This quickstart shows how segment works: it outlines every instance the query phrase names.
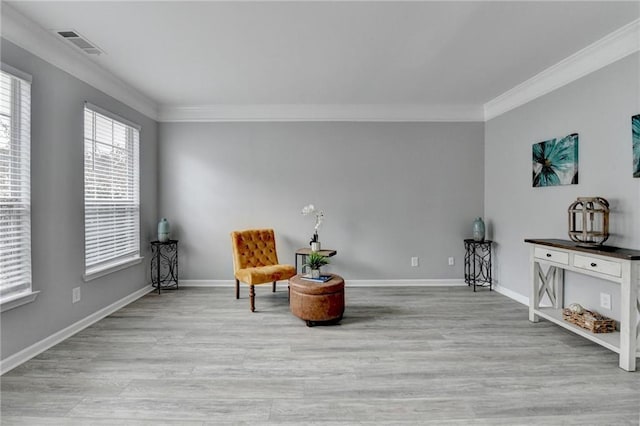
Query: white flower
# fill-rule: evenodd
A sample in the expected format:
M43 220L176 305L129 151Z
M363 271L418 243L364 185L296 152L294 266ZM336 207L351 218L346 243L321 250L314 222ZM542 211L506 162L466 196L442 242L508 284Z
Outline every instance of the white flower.
M313 204L309 204L309 205L303 207L301 212L303 216L307 216L313 214L315 214L316 218L316 221L314 229L316 234L323 221L324 217L324 214L322 210L316 210L315 206Z
M315 212L315 207L313 204L309 204L309 205L303 207L301 213L305 216L306 216Z
M317 231L321 225L323 221L324 217L323 211L320 211L316 213L316 220L315 229L317 233Z

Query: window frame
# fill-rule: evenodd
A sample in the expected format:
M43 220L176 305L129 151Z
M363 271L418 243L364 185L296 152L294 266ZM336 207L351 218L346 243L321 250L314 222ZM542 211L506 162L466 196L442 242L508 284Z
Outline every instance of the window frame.
M118 115L93 104L85 101L83 111L83 182L84 186L83 193L84 223L84 272L83 277L84 281L89 281L135 265L142 262L141 249L142 245L141 232L140 174L140 154L141 126ZM101 260L98 264L87 265L88 240L87 191L87 140L91 140L94 144L103 142L96 141L95 132L88 138L86 133L87 129L86 117L87 111L101 116L113 122L126 127L126 144L134 144L132 148L132 157L127 159L132 160L133 168L127 172L127 177L132 177L134 186L132 190L135 198L133 203L124 203L135 210L135 221L132 235L135 242L135 252L117 254L105 260ZM92 126L96 124L96 116L92 115L93 121ZM94 155L95 149L90 153ZM132 134L135 130L137 135Z
M26 272L26 283L22 285L16 285L17 291L7 293L5 297L0 290L0 312L4 312L35 300L40 291L33 291L31 228L31 105L31 94L32 76L0 61L0 70L11 79L10 110L11 130L10 143L15 143L19 145L20 153L17 160L21 169L27 167L26 171L18 172L18 180L21 192L26 192L26 197L23 193L21 200L27 213L19 215L21 224L26 228L26 235L22 240L26 253L21 261L27 264L22 266ZM28 97L28 109L24 108L23 101ZM23 84L28 86L28 94L23 88ZM10 175L16 174L16 170L11 170ZM27 119L23 116L25 112L29 113ZM16 86L14 80L18 80L20 84ZM26 124L29 128L25 130L22 126Z

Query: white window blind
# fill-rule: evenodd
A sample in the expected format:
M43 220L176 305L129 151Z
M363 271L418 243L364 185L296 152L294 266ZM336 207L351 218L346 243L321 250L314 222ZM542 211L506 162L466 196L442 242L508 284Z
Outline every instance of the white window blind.
M4 64L0 73L0 300L5 301L31 292L31 226L30 203L30 110L31 84L30 79L4 71L8 68Z
M87 103L84 112L84 165L85 243L85 274L89 275L139 257L140 251L140 243L139 160L139 127L115 115Z

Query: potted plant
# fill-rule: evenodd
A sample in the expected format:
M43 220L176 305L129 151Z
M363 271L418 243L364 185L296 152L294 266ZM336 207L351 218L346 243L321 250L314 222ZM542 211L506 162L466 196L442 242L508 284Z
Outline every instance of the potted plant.
M307 256L306 263L302 266L308 266L311 270L311 278L320 278L320 267L329 264L329 260L321 254L317 252L312 252Z

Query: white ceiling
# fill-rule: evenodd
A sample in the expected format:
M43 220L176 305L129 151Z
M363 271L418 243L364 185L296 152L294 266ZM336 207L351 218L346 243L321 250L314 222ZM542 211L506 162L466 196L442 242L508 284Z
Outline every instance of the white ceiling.
M265 105L393 105L454 106L482 105L508 90L640 16L640 3L636 1L618 2L607 1L467 2L244 2L179 2L175 1L113 2L78 1L70 2L8 1L15 9L45 29L75 29L107 53L91 59L163 107L214 105L222 106Z

